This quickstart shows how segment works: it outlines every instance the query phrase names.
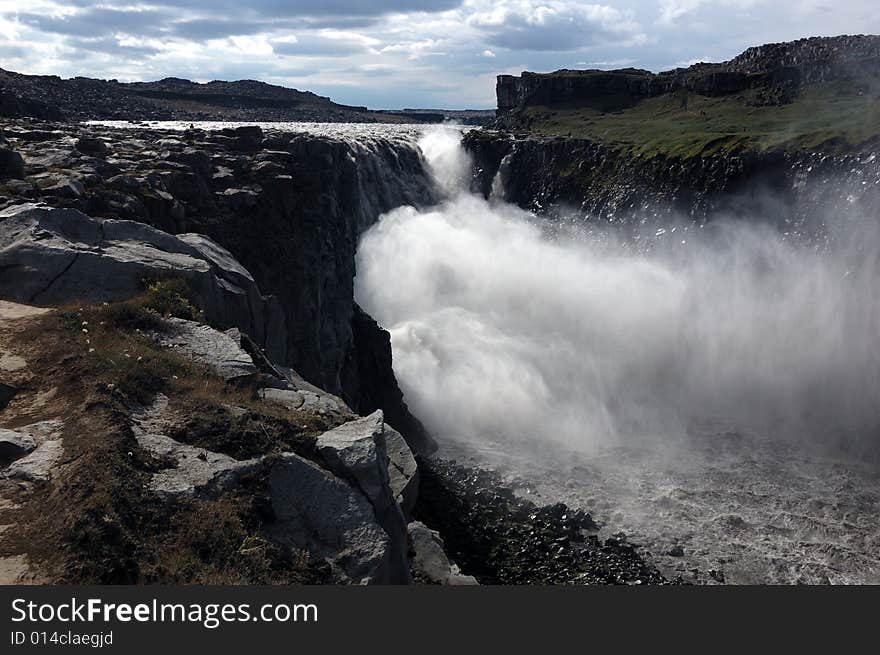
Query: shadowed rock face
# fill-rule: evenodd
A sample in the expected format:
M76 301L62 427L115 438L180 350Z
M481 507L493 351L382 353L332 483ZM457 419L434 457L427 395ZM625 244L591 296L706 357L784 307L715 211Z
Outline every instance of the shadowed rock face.
M661 156L641 159L617 152L613 148L586 139L525 137L514 138L498 133L470 133L463 142L476 161L472 188L487 198L494 189L507 201L541 214L571 213L592 221L649 225L674 217L688 217L700 223L716 216L772 221L780 228L820 235L825 228L824 221L846 211L875 216L880 209L880 159L870 154L830 155L822 153L748 152L741 155L680 158Z
M115 220L98 221L74 209L60 209L30 204L11 206L0 213L0 288L4 297L20 302L54 305L75 301L108 301L129 298L139 293L145 278L172 275L185 278L198 298L208 320L219 325L244 329L276 356L284 356L284 317L275 299L262 296L253 279L224 249L201 235L184 235L187 240L173 236L141 223Z

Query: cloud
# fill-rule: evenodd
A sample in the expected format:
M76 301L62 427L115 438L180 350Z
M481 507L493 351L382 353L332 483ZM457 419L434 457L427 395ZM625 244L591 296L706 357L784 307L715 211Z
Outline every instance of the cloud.
M89 54L97 52L137 59L157 54L162 51L160 46L143 40L107 37L91 38L73 37L65 41L65 45L77 51Z
M659 22L668 24L672 23L681 17L698 9L704 2L704 0L660 0L659 5Z
M586 4L572 0L505 0L489 4L483 11L476 12L468 19L471 25L482 31L490 45L510 49L544 51L569 51L611 42L636 42L646 39L639 25L624 12L607 5Z
M849 0L828 11L828 0L783 3L766 0L443 0L203 0L7 0L0 1L0 66L26 73L145 80L174 76L198 80L251 78L311 90L344 103L377 107L493 107L496 74L526 70L547 71L563 68L633 66L657 71L698 57L715 61L732 58L748 46L820 34L880 32L880 19L875 0Z
M381 43L377 40L354 33L330 31L313 34L305 33L293 35L272 41L272 48L276 54L287 56L309 56L342 57L370 52L368 51Z
M89 38L94 38L104 35L116 33L159 34L162 30L162 25L168 22L172 15L162 10L150 9L118 9L102 7L79 12L60 15L48 15L40 13L17 13L18 20L28 27L45 32Z
M386 53L401 53L406 54L407 58L412 60L427 56L441 56L447 53L439 49L441 45L441 41L433 39L425 39L425 40L403 43L397 43L388 45L382 48L379 52Z

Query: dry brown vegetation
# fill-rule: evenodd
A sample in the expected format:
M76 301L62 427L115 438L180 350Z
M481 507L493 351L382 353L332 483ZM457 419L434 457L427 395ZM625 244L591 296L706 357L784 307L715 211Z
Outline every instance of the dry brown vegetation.
M9 489L19 507L0 510L0 524L14 524L0 536L0 555L26 554L32 569L38 570L42 579L60 583L209 583L238 584L312 582L317 577L304 552L280 549L261 537L262 527L273 520L262 471L255 472L236 489L217 498L164 500L147 490L150 474L169 465L140 449L130 427L130 407L150 401L158 391L168 395L173 412L182 418L173 436L190 443L241 458L289 450L315 459L315 435L334 425L334 419L296 414L260 402L250 386L227 384L202 367L159 345L145 333L162 327L158 314L150 308L152 300L148 294L130 301L100 306L67 307L28 321L10 338L28 362L32 377L19 393L23 398L55 387L51 402L30 410L20 404L16 412L5 411L3 426L13 428L49 418L64 419L64 456L50 482L30 489Z

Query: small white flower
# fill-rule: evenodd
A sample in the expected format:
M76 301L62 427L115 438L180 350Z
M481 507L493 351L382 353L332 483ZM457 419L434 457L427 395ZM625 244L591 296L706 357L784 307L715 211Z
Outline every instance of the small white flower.
M84 328L82 329L82 333L87 334L88 334L88 329Z

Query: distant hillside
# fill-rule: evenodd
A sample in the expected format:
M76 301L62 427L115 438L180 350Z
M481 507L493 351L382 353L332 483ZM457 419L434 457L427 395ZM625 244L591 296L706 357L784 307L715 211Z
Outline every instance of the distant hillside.
M214 81L203 84L177 78L167 78L153 82L120 83L115 80L104 80L79 77L64 79L57 76L24 75L0 69L0 117L33 117L55 120L197 120L371 122L413 122L420 117L399 115L392 112L373 112L364 107L342 105L313 93L251 80L229 82Z
M640 155L665 154L687 156L770 148L837 150L876 146L880 129L880 36L843 36L802 39L794 42L752 47L728 62L699 64L656 74L635 68L610 71L588 70L563 70L545 74L524 72L520 77L503 75L497 81L498 115L495 127L541 135L567 135L592 139Z

